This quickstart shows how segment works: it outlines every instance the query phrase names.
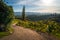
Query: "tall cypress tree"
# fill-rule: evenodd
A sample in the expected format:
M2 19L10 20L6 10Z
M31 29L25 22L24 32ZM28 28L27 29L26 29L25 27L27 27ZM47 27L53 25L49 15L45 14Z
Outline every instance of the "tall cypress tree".
M25 20L25 6L23 6L22 15L22 20Z

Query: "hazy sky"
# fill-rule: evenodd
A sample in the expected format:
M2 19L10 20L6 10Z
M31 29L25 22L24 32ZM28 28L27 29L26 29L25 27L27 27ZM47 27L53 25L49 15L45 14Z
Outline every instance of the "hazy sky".
M5 2L9 2L6 4L13 6L13 8L15 12L21 12L22 10L23 5L27 6L26 7L26 12L60 12L60 0L5 0Z

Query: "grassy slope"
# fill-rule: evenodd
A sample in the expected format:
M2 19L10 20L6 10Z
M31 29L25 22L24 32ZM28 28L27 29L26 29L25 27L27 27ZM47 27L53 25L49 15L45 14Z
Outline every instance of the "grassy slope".
M6 36L10 35L14 30L13 31L12 24L13 24L17 22L18 21L14 20L7 25L7 30L9 31L5 32L0 32L0 38Z
M9 32L0 32L0 38L4 36L6 36L10 34Z

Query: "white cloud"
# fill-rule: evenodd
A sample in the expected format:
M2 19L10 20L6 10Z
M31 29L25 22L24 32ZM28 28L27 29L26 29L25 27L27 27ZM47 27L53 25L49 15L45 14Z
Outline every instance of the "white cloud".
M21 0L17 2L16 1L15 5L30 5L41 6L53 6L60 5L58 3L60 2L57 0L47 0L49 1L45 0L46 1L42 0L22 0L21 2ZM57 1L57 2L56 3L56 1Z
M43 12L58 12L60 9L59 10L60 6L60 5L59 5L57 0L53 0L52 2L52 0L50 1L44 0L46 1L43 0L43 3L42 0L21 0L23 1L19 1L15 4L13 5L24 5L28 6L26 5L31 6L36 6L34 7L30 7L26 9L26 11L30 11ZM57 2L56 3L56 1L57 1ZM47 3L46 4L46 2L47 2Z
M24 1L19 1L15 4L20 5L27 5L31 4L34 0L22 0Z

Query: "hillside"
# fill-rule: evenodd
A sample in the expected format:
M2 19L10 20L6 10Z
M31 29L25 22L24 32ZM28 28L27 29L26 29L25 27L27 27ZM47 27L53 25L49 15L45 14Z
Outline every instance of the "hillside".
M0 39L1 40L51 40L49 39L54 40L59 40L57 39L56 38L52 36L41 32L39 35L37 32L36 32L30 29L19 26L13 25L14 33L13 34ZM50 37L49 38L49 36L50 36Z
M49 14L43 14L32 12L27 12L26 14L25 10L25 6L23 6L23 8L22 13L19 13L18 11L18 15L16 11L15 15L14 16L13 7L12 6L8 6L8 5L3 2L5 1L0 1L0 37L1 39L0 40L56 40L60 39L60 14L56 13L51 14L47 13ZM11 34L11 35L10 36L10 34ZM7 35L8 35L8 36L7 37ZM4 36L5 36L5 37L4 38ZM2 39L2 37L3 37L3 38Z

